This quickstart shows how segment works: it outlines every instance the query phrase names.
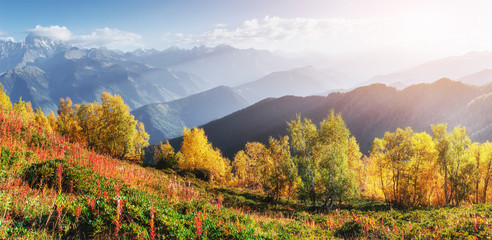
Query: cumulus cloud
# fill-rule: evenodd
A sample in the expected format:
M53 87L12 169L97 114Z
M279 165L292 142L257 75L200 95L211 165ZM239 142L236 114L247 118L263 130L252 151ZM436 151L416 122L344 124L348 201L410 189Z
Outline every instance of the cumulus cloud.
M284 18L267 16L262 19L253 19L247 20L235 28L227 28L223 25L218 25L212 30L201 34L177 35L167 35L164 39L175 46L200 45L213 46L223 44L244 48L254 47L255 48L303 50L311 47L315 48L338 49L342 46L346 49L356 45L360 46L361 42L372 41L366 36L382 34L384 30L377 27L384 25L383 19L346 19L342 18L332 19L296 18Z
M14 42L15 42L15 39L12 37L0 37L0 41L6 41L9 42L7 41Z
M38 36L48 38L54 40L67 42L85 47L115 47L136 46L140 47L144 45L139 43L141 39L140 35L133 33L110 28L96 29L92 33L85 35L75 35L66 27L54 26L44 27L39 25L34 28L26 30L26 32L34 36Z
M8 34L9 33L0 30L0 41L8 41L15 42L15 40L13 37L3 36Z
M64 25L63 27L57 26L53 26L45 27L38 25L37 26L31 29L26 30L26 32L34 36L36 36L48 38L53 40L64 41L68 41L72 38L72 34Z

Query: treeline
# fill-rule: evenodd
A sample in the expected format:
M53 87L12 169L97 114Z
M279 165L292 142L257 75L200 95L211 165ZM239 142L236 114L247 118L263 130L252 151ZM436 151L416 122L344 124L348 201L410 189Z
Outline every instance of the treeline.
M178 153L167 143L155 146L154 157L158 167L193 170L205 176L210 173L210 180L228 184L233 186L262 191L274 201L294 197L301 201L309 201L313 207L321 207L329 208L345 199L356 197L385 201L396 205L418 207L433 205L458 205L464 203L491 202L490 185L492 174L492 143L473 143L467 135L465 127L457 127L449 132L446 124L432 125L432 135L425 132L416 133L409 127L386 133L383 138L374 140L372 149L369 156L364 156L360 153L357 141L352 137L341 116L332 112L317 126L308 119L303 119L299 116L288 124L289 135L276 139L271 137L267 145L257 142L246 143L244 150L237 152L232 163L221 155L219 149L214 149L208 141L202 129L185 129L182 148Z
M457 127L449 132L445 124L431 125L432 135L425 133L414 133L411 128L398 129L393 133L386 133L382 139L375 139L371 153L366 162L365 180L362 186L367 196L373 196L395 204L407 206L450 205L458 205L464 202L475 203L483 203L492 201L489 186L492 174L492 144L488 142L482 144L477 142L473 143L467 135L465 127Z
M73 104L70 98L60 99L60 103L57 117L52 111L47 117L39 108L34 111L30 102L25 102L20 99L14 104L11 103L10 99L5 93L2 86L0 84L0 107L3 112L8 112L12 111L19 115L23 120L33 120L34 124L41 128L48 133L58 133L70 139L70 141L77 142L98 152L122 159L141 160L142 149L148 145L149 136L145 131L143 124L135 120L133 115L131 115L128 107L119 95L114 95L104 92L101 96L101 103L94 102L94 103Z
M360 160L362 155L359 150L359 146L348 130L341 116L332 111L318 128L310 120L298 118L289 124L290 136L285 136L278 139L270 138L268 145L256 142L246 144L245 149L237 153L232 163L227 159L223 157L218 149L214 149L207 139L203 129L185 129L181 150L176 154L168 142L155 146L154 157L157 166L163 168L169 167L177 169L202 170L211 175L211 181L216 181L239 187L261 190L274 201L278 201L282 197L295 196L302 200L309 200L316 207L316 202L322 202L324 207L332 207L334 201L355 195L358 191L358 172L361 168Z

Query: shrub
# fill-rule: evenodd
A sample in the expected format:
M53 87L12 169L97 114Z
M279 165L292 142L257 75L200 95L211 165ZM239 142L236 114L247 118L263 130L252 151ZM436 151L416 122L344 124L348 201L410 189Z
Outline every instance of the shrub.
M115 181L101 176L93 171L80 165L67 163L66 160L57 159L39 163L33 164L25 169L22 175L23 179L33 188L43 188L45 184L49 188L59 188L60 180L58 176L60 170L62 177L61 182L61 191L67 193L89 194L94 195L104 192L113 193L114 191Z

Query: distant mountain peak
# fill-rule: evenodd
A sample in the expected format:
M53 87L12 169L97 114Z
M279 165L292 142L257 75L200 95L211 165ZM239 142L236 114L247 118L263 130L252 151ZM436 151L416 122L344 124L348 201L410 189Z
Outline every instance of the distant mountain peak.
M28 34L25 39L25 44L32 47L41 48L53 48L61 44L66 44L65 42L57 40L53 40L49 38L41 36L34 35L32 34Z

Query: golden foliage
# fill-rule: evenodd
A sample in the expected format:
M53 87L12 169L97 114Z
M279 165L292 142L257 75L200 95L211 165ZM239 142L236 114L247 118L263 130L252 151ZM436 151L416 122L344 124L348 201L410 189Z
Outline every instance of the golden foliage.
M184 127L183 134L183 141L181 149L178 155L178 159L179 167L183 169L205 169L209 170L211 175L210 180L224 183L230 180L231 176L231 170L230 161L222 156L220 150L214 148L208 141L203 129L199 128L188 129Z

